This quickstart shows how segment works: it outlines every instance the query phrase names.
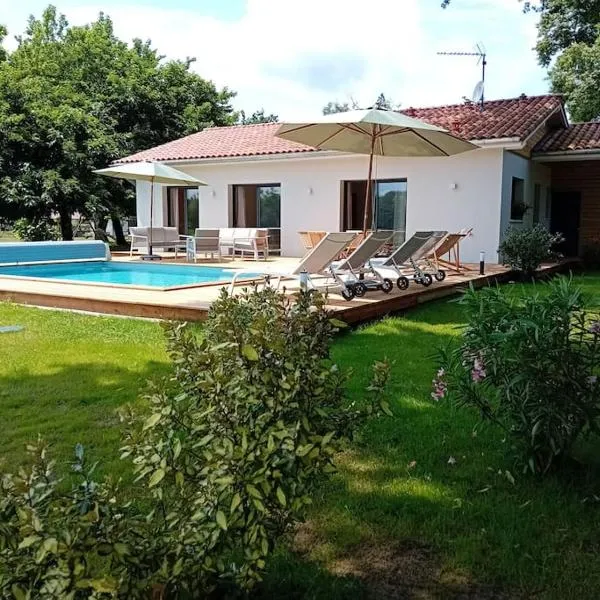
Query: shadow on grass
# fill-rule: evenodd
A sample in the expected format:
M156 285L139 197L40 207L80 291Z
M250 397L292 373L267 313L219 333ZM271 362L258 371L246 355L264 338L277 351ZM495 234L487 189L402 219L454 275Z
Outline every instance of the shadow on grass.
M461 307L455 303L440 302L402 318L389 318L343 337L333 350L334 360L355 370L348 388L352 399L362 403L372 361L386 357L394 361L389 389L394 417L375 419L366 425L359 440L337 460L341 473L321 487L308 523L302 529L293 546L300 554L286 557L293 566L304 560L313 561L332 575L360 580L368 597L385 598L540 598L593 597L600 582L599 471L592 468L571 469L542 479L522 475L514 464L511 443L495 426L481 426L476 412L430 401L431 381L437 365L431 357L437 348L456 337L455 326L461 323Z
M0 378L0 455L4 457L5 469L20 464L25 458L25 446L40 435L51 444L53 454L59 463L71 458L74 445L80 442L84 444L90 457L102 460L101 471L111 465L119 471L124 467L117 467L121 432L117 411L125 405L139 403L140 394L149 379L156 380L168 373L168 364L156 361L147 361L142 368L130 369L115 364L86 362L64 365L52 365L43 373L34 373L24 368Z

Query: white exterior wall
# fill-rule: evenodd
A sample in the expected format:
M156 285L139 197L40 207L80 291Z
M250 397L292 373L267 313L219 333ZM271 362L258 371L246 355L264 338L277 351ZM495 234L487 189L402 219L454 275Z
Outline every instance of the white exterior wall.
M523 228L533 226L534 187L536 183L541 185L540 220L546 227L550 226L549 218L546 218L546 204L550 198L546 191L551 187L551 171L548 167L511 152L504 151L503 156L502 203L500 227L500 239L502 239L508 227ZM510 221L512 186L512 177L517 177L525 180L524 201L530 208L524 215L522 221Z
M171 163L177 168L207 182L209 186L200 188L200 227L226 227L229 223L229 185L281 183L281 224L282 256L300 256L304 253L297 231L302 230L340 231L342 180L363 180L367 179L368 157L360 155L329 156L291 155L287 157L232 161L226 160L191 164ZM487 262L496 262L500 228L503 151L499 149L480 149L448 158L377 158L373 174L375 179L407 179L407 237L417 230L438 229L452 231L473 227L473 235L461 244L461 259L478 263L480 250L485 250ZM138 187L138 224L147 225L149 185L139 182ZM161 195L158 190L155 194L155 224L162 225L163 212Z
M160 185L151 186L150 182L144 181L136 181L136 213L138 226L150 226L150 196L152 186L153 188L153 213L152 217L153 225L158 227L166 225L166 188Z

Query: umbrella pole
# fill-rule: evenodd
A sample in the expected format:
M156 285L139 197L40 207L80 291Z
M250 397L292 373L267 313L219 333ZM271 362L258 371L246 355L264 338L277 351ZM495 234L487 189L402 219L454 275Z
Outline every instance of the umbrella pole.
M363 227L363 235L371 228L371 224L372 218L371 214L372 210L372 172L374 152L374 148L376 139L375 134L373 134L371 144L371 151L369 159L368 177L366 191L365 205Z
M149 180L151 181L150 198L150 223L148 239L148 254L142 257L143 260L147 260L151 261L156 260L161 260L161 257L153 254L153 220L154 188L154 176Z
M149 246L148 250L149 252L150 260L152 260L153 252L153 247L152 249L153 241L153 207L154 201L153 196L154 182L154 178L152 178L151 181L150 205L150 221L149 242Z

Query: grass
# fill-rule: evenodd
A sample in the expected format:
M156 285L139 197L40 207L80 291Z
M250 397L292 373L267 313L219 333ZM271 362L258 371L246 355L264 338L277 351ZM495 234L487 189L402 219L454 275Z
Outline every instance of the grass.
M391 389L393 416L369 422L357 443L339 459L340 473L322 486L308 520L290 546L281 548L272 560L261 595L266 598L358 599L370 589L372 597L444 597L479 597L596 598L600 582L600 476L594 467L541 480L520 474L510 460L509 443L496 428L479 426L477 415L430 401L430 383L436 367L432 354L435 348L456 336L463 321L462 308L453 301L428 304L402 318L394 317L360 328L341 337L334 346L333 356L340 365L353 370L348 394L360 402L373 360L386 356L394 361ZM169 371L158 323L88 316L0 304L0 323L25 325L24 332L0 335L0 453L11 467L21 462L23 445L40 433L51 441L60 460L67 461L74 444L82 440L93 457L102 458L104 468L126 474L126 465L116 458L120 431L115 409L128 402L136 402L141 382ZM576 278L588 294L600 293L600 274ZM514 285L514 293L523 293L524 287Z

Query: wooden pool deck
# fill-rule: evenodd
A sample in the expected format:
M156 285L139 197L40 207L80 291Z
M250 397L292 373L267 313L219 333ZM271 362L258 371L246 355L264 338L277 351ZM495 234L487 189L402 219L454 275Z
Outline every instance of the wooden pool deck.
M0 300L23 304L116 315L163 319L198 321L206 318L209 308L220 292L219 286L197 287L164 291L116 286L89 285L81 283L66 283L51 281L16 279L0 276ZM472 269L461 274L449 274L444 282L435 282L428 288L412 283L407 290L401 291L396 288L388 295L381 292L369 292L362 298L346 301L332 289L328 295L328 306L340 318L351 324L363 322L397 312L405 311L432 300L457 294L468 284L480 287L496 282L507 281L511 275L507 269L498 265L487 265L485 275L481 276L474 265L468 265ZM265 263L243 262L239 261L202 264L214 266L253 269L257 267L270 271L288 271L299 260L291 258L274 258ZM289 294L297 290L297 283L290 280L281 283ZM565 265L545 265L542 269L548 273L562 269ZM116 256L114 260L140 260L135 258ZM241 290L243 286L237 286L235 290Z

